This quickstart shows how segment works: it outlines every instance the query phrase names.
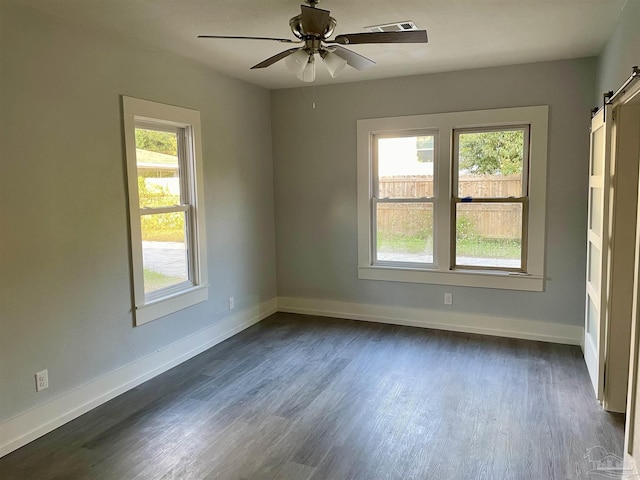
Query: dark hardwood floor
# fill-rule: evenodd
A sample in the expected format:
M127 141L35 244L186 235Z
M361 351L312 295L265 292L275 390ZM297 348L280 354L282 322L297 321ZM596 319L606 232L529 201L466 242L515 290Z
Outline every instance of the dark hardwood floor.
M585 456L589 447L602 446L607 451L621 456L623 447L623 417L602 412L594 397L579 347L325 318L279 313L1 459L0 479L38 480L59 479L126 480L212 479L229 480L452 479L520 480L591 479L592 465Z

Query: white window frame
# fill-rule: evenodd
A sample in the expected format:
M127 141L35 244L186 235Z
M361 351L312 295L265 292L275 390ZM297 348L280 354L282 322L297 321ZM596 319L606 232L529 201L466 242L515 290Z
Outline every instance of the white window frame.
M530 125L513 125L494 127L454 129L453 138L451 206L452 217L451 224L451 269L487 270L508 271L527 273L527 245L529 190L529 183L528 179L530 158L529 152L530 140ZM521 267L516 268L498 267L485 267L457 264L456 256L457 244L456 238L457 218L457 204L467 201L459 196L459 159L460 135L467 133L485 133L503 131L515 131L517 130L523 131L523 159L520 196L516 197L479 197L468 199L468 203L491 203L495 204L506 203L521 203L522 211L521 236Z
M199 111L123 96L123 116L127 171L133 285L135 306L134 310L135 324L140 325L204 301L208 300L208 282L205 225L204 194L202 166L201 123ZM184 212L186 217L189 280L145 295L142 245L141 216L150 210L154 213ZM181 205L141 210L139 203L135 134L136 127L177 132L181 137L178 147L182 149L179 155L181 179Z
M532 291L544 291L544 285L546 186L548 127L548 105L510 108L357 120L358 278L363 279ZM527 272L511 272L502 270L452 269L451 228L452 195L453 135L456 130L511 126L516 125L529 125L528 217L526 239ZM375 264L373 247L374 165L373 139L375 135L428 131L438 131L435 143L434 188L434 266Z

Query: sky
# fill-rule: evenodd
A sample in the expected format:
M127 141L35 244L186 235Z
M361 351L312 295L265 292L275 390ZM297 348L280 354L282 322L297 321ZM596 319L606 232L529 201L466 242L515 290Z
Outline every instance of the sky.
M380 177L406 175L433 175L433 162L421 162L417 161L416 146L416 137L399 137L395 138L382 138L378 139L378 173Z

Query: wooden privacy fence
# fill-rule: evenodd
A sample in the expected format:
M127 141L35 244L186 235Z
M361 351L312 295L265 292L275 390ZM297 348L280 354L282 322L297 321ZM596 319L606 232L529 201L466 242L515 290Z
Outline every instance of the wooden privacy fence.
M519 239L521 235L522 208L520 204L502 204L464 203L458 205L458 218L459 234L498 239ZM377 226L379 232L387 235L428 236L432 235L432 212L430 204L401 203L378 203ZM459 197L518 197L522 195L522 183L519 177L484 176L482 177L461 177L459 183ZM433 182L431 177L381 177L379 184L379 197L405 198L433 197Z
M490 176L474 177L461 177L458 183L459 197L518 197L522 195L522 183L520 177L504 176ZM433 196L433 178L429 176L395 176L393 177L382 177L379 181L379 198L391 197L396 198L405 198L428 197Z
M520 239L522 235L522 204L518 203L506 204L482 204L460 203L458 207L457 217L458 233L460 236L489 238L494 239Z

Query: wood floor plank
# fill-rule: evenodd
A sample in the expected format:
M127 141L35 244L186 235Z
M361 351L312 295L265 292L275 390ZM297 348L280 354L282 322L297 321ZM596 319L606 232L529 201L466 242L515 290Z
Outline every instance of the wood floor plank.
M52 479L89 480L380 480L470 479L505 480L585 480L592 466L584 456L588 448L599 446L608 452L621 456L623 444L623 416L605 413L596 402L579 347L310 316L279 313L167 372L139 386L24 447L0 459L1 480Z
M314 472L315 468L305 465L297 464L293 462L287 462L277 475L274 480L305 480L309 479Z

